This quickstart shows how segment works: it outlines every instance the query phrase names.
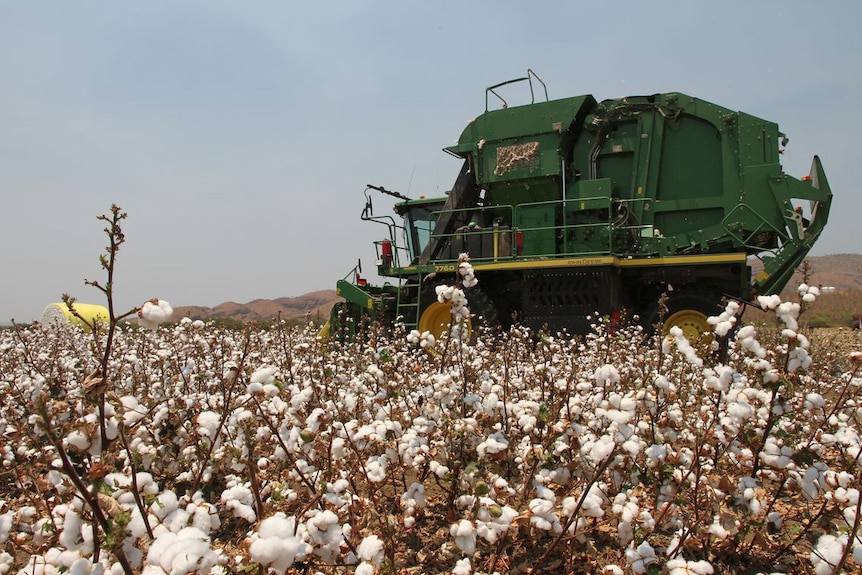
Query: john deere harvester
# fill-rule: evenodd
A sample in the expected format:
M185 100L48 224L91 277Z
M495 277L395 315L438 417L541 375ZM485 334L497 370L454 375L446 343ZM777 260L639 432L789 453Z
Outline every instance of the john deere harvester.
M459 254L468 253L479 284L466 291L474 325L507 327L515 322L537 329L583 333L589 331L591 314L634 318L649 327L660 317L659 299L665 294L665 325L680 325L690 333L707 329L706 317L716 314L727 297L746 302L781 291L817 239L827 222L832 195L819 159L815 155L810 174L798 179L784 173L779 160L787 139L775 123L676 92L599 101L588 95L549 101L544 83L531 71L525 76L486 88L485 112L467 125L456 144L444 150L462 161L460 172L446 197L413 199L378 186L367 186L364 219L386 225L386 236L375 243L378 274L393 281L372 287L355 270L336 286L344 301L334 306L330 330L348 329L364 316L440 335L449 321L449 307L437 301L435 286L455 282ZM532 103L509 107L500 95L499 87L517 82L529 84ZM373 215L369 193L395 195L395 217Z

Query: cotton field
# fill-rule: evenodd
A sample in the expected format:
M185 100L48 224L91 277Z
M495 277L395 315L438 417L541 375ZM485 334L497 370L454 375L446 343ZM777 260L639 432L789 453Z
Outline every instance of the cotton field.
M171 304L156 297L124 313L115 313L113 276L126 215L113 205L105 229L109 245L100 259L107 281L86 281L106 297L110 311L106 325L76 313L74 297L62 298L81 325L52 322L0 331L0 575L304 573L309 574L593 574L703 575L731 573L862 573L860 404L862 343L856 331L805 333L800 318L818 290L801 284L796 302L764 297L757 303L774 315L771 326L742 325L735 301L711 321L714 335L691 343L677 327L650 337L638 327L611 327L596 317L590 337L571 337L516 328L507 333L471 333L463 287L479 283L465 254L459 261L460 283L437 293L453 310L453 335L440 337L370 324L358 326L359 337L321 339L314 324L231 331L185 317L171 325Z
M730 338L727 353L714 352L718 342L694 347L679 332L649 340L636 328L610 333L597 317L595 336L576 338L523 331L483 336L470 343L368 327L354 342L320 341L316 325L230 331L187 318L167 327L117 329L109 346L105 330L23 328L0 332L0 445L3 479L0 494L0 573L402 573L818 573L858 572L862 563L860 532L860 354L854 334L820 337L798 331L799 305L770 301L777 327L734 326L733 308L712 322ZM170 307L157 301L147 307L158 315Z

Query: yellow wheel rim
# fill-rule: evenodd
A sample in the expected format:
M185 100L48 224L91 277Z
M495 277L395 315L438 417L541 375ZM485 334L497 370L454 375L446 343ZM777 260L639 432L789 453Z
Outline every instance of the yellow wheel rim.
M450 306L439 302L433 302L422 313L418 326L419 333L430 332L437 340L450 329L451 317Z
M685 309L675 312L665 320L663 331L664 335L668 335L671 328L675 326L681 329L685 338L692 343L699 342L705 336L709 336L711 328L706 315L696 310Z
M445 334L449 332L451 325L451 309L450 305L438 302L432 302L422 313L417 328L420 333L429 332L438 340ZM466 322L467 334L468 339L471 334L471 325L469 319Z

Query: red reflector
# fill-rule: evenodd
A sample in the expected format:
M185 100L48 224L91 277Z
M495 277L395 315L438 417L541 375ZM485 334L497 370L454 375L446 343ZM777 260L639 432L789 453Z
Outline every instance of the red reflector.
M392 264L393 258L392 242L388 240L381 241L381 254L383 263L388 266Z
M523 235L522 231L518 230L516 234L516 238L517 254L520 255L523 253Z
M806 182L811 180L811 177L809 176L804 176L800 179L803 181L807 181Z
M620 323L622 318L622 314L620 310L613 310L610 315L610 319L608 329L610 335L615 335L620 326Z
M362 286L366 286L367 284L367 280L363 278L357 278L357 285Z

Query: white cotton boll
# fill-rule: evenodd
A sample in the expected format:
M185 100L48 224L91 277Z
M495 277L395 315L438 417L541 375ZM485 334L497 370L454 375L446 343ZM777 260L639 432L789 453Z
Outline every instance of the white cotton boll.
M437 297L438 302L442 303L446 303L451 300L451 295L455 287L443 284L436 286L435 290Z
M640 574L646 573L649 565L656 562L658 560L656 556L655 551L650 544L645 541L636 548L630 546L626 549L625 554L626 559L630 565L633 573Z
M195 527L208 534L217 529L220 525L220 519L216 509L208 504L201 502L201 505L191 505L187 508L187 512L191 515L191 526Z
M619 410L615 409L611 409L604 412L605 417L619 425L627 424L634 417L634 413Z
M588 456L594 465L598 465L605 461L606 458L610 455L614 448L614 442L612 438L604 436L592 444L588 452Z
M14 518L15 512L10 510L0 516L0 543L4 543L8 538L10 533ZM0 506L5 502L0 499Z
M371 563L365 562L361 562L356 568L353 575L375 575L375 567Z
M463 552L468 555L472 555L475 551L476 541L476 531L471 521L463 519L457 523L450 526L450 535L454 537L456 546Z
M839 562L843 553L847 538L843 536L839 538L829 534L825 534L820 536L815 546L816 550L811 552L810 556L810 560L814 568L816 575L833 575L834 571L833 566Z
M366 471L369 481L375 483L379 483L385 480L387 471L388 459L382 456L372 456L366 464Z
M789 446L779 446L776 440L773 436L769 436L763 449L759 456L761 461L766 465L770 466L776 469L784 469L792 465L792 457L794 453L793 449ZM745 498L750 499L750 497Z
M452 575L471 575L472 571L471 564L469 558L466 557L458 560L452 570Z
M606 364L597 368L594 373L594 377L597 385L603 386L607 384L615 384L620 382L620 376L619 372L615 366L611 364Z
M796 319L799 315L801 308L799 303L793 302L782 302L776 309L776 314L785 324L788 328L794 331L798 329L798 325Z
M87 451L92 444L92 440L83 430L75 429L66 436L63 443L68 447L72 447L82 451Z
M491 455L498 454L508 449L509 443L502 432L495 432L489 436L482 442L477 445L476 449L479 457L483 458L487 455Z
M372 562L374 565L379 567L384 557L384 542L376 535L369 535L362 540L357 548L357 556L362 560Z
M734 316L731 320L719 321L713 323L714 327L713 331L717 336L723 337L727 335L731 330L734 326L736 322L736 318Z
M774 294L769 296L758 296L757 299L758 303L762 309L767 310L772 310L777 308L781 304L781 300L780 295Z
M670 354L674 341L674 336L668 335L663 338L662 343L662 354Z
M214 439L221 421L221 415L212 411L205 411L198 414L195 422L198 424L197 433L202 436Z
M806 294L802 296L802 301L809 303L816 301L816 298L815 294L811 293L806 293Z
M251 394L257 394L263 392L263 385L258 382L250 382L247 387L247 392Z
M158 518L162 520L178 508L178 496L172 491L166 490L159 494L154 502L150 506L149 511Z
M264 566L270 567L282 574L293 565L296 560L304 558L310 551L311 547L293 534L292 526L288 533L281 525L292 524L292 517L288 521L280 511L277 515L263 521L258 532L259 538L254 540L249 547L249 553L252 560ZM280 526L272 526L275 524L263 525L269 519L274 519Z
M418 507L424 507L426 503L425 496L425 486L422 484L414 481L401 496L401 503L405 505L409 504Z
M590 489L582 504L582 511L584 516L595 518L603 517L605 512L602 506L605 502L605 499L599 487L595 483ZM574 505L571 510L566 513L569 515L574 512Z
M184 509L178 509L165 517L162 522L171 532L178 532L184 527L188 525L190 516Z
M177 533L163 532L151 543L147 555L147 564L151 566L158 566L171 575L183 575L206 572L219 562L219 555L211 549L209 536L194 527L186 527Z
M244 485L237 485L223 491L220 498L226 509L230 511L234 517L240 518L244 519L250 523L256 522L256 514L253 508L253 495L250 489Z
M147 409L140 407L137 397L131 396L124 396L119 399L124 408L123 415L123 423L127 426L131 426L147 416Z
M665 566L669 570L669 575L711 575L715 572L712 565L706 561L690 561L680 558L668 560Z
M624 570L620 567L614 564L604 566L602 570L602 575L624 575Z
M251 376L250 381L256 383L265 384L272 383L275 378L278 368L271 366L264 366L254 371Z
M736 323L737 319L736 315L740 307L738 302L734 301L729 301L720 315L707 318L707 322L714 326L714 333L719 336L722 337L726 336Z
M720 518L716 516L713 522L708 529L709 533L714 536L719 540L723 540L729 537L731 533L729 533L720 522Z
M697 367L702 367L703 361L697 354L696 350L691 345L685 336L682 330L679 326L673 326L670 331L670 333L674 338L677 348L691 364Z
M434 335L427 331L425 331L420 335L420 339L418 341L421 348L425 349L434 346L436 342L436 339Z
M295 532L295 518L286 516L283 512L278 512L272 516L262 520L258 528L258 534L262 537L266 538L268 537L284 539L294 536Z
M72 550L79 550L83 541L83 536L81 531L83 522L76 510L68 509L64 517L62 530L59 537L60 544L67 549Z
M746 325L740 329L737 333L737 339L741 340L753 337L755 336L755 327L752 325Z
M772 511L767 516L767 522L773 525L777 528L781 527L783 523L783 518L780 512Z
M338 515L327 509L312 516L305 523L308 533L310 539L314 545L316 554L326 561L334 561L340 551L340 547L344 539L344 529L349 526L342 527L339 523Z
M103 573L103 566L100 564L94 565L89 559L81 558L72 563L72 564L65 573L67 575L91 575Z
M173 309L167 301L154 298L144 303L138 310L139 324L152 330L157 330L160 324L169 321L173 314Z
M272 565L284 555L284 551L282 548L282 542L279 538L273 537L267 537L258 539L252 542L249 548L249 552L251 560L265 566L271 566L282 572L291 566L293 561L285 561L278 566Z

